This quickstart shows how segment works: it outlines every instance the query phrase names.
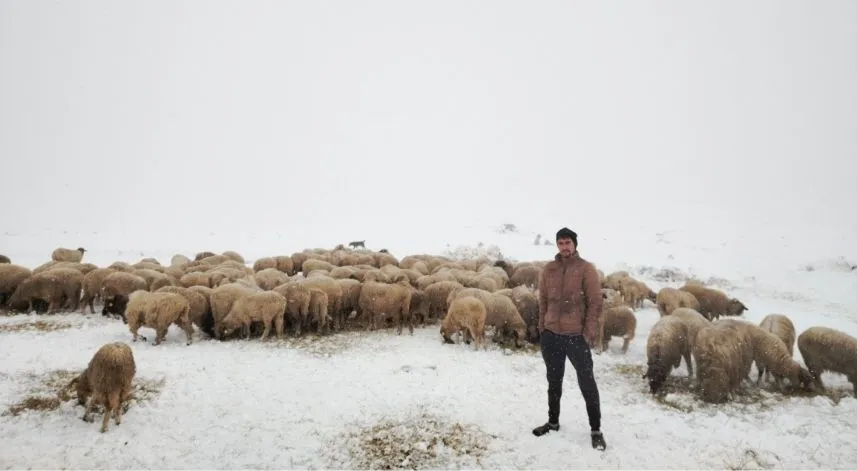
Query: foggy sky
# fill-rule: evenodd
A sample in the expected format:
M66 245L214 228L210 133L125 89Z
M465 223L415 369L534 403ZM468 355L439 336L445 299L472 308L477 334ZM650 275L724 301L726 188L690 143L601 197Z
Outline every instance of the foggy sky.
M362 238L390 229L443 239L445 230L465 224L584 225L605 221L630 225L664 218L694 225L714 222L736 232L757 224L797 224L853 233L857 227L852 208L857 198L857 1L566 1L301 2L273 1L0 2L0 147L3 212L0 232L54 230L108 232L130 240L167 239L205 233L281 232L316 238L313 247Z

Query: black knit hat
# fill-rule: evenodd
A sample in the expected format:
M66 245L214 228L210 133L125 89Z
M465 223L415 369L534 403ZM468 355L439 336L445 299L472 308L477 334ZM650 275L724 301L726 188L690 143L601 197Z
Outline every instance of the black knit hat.
M556 234L556 240L564 238L570 238L577 248L578 243L577 238L577 234L573 231L566 227L562 227Z

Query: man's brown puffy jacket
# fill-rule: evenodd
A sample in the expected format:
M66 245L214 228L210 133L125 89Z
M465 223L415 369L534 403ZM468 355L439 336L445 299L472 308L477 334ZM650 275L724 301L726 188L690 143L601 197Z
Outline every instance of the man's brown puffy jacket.
M539 331L548 330L556 334L569 335L583 334L589 343L593 341L600 326L600 317L603 301L599 276L593 264L580 257L576 250L570 257L564 258L557 254L554 261L549 262L540 273L539 282Z

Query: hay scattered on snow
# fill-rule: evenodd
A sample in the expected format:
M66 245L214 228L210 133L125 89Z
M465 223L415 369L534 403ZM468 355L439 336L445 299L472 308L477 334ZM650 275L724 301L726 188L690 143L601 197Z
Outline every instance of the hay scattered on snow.
M480 465L480 459L486 453L490 440L497 437L486 433L474 425L464 424L423 412L399 419L387 419L373 425L354 424L352 430L341 435L326 447L325 453L329 455L333 468L366 469L432 469L456 467L467 467L472 468ZM343 445L347 456L333 456L330 452L340 450Z
M0 325L0 333L28 331L38 331L47 332L68 329L74 326L67 322L53 321L37 320L32 322L5 323Z

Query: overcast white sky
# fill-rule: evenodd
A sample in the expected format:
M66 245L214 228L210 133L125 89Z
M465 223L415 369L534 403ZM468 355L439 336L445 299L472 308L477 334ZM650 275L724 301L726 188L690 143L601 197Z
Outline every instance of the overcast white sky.
M458 1L122 1L4 1L0 1L0 146L3 212L0 230L107 230L145 238L157 233L281 231L337 233L336 241L359 239L383 222L442 237L447 228L467 222L581 226L584 221L650 219L683 205L687 221L702 222L698 215L711 210L718 223L748 228L756 219L857 230L853 209L857 193L857 1Z

